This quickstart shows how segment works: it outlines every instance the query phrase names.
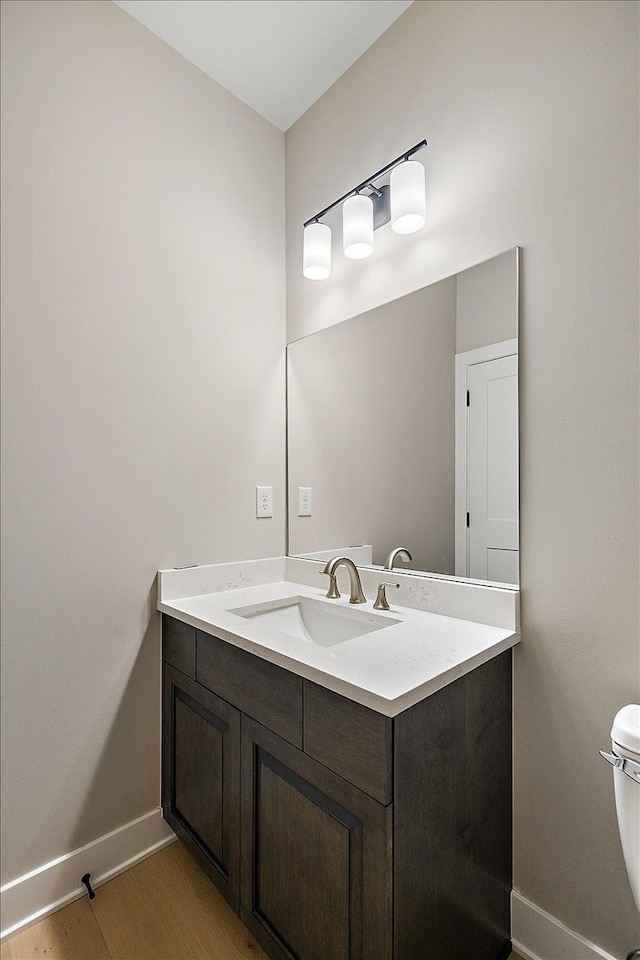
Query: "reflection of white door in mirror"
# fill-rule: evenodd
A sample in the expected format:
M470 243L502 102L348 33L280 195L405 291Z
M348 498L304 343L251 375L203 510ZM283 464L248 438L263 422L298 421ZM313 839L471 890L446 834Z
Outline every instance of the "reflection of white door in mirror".
M456 575L514 584L518 583L518 455L517 344L515 340L491 345L456 356L457 439L456 448Z

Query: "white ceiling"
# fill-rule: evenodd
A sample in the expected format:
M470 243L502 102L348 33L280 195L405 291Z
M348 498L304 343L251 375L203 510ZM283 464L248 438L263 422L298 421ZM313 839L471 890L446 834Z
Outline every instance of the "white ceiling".
M412 0L114 0L119 6L194 64L279 128L284 131L319 98L411 4Z

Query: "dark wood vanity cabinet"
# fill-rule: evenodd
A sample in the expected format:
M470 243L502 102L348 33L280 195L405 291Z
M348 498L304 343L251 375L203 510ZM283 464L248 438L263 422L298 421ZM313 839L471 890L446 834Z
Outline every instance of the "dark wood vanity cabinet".
M313 759L245 716L242 720L242 857L241 918L271 956L283 960L293 957L317 960L383 960L391 956L391 807L385 807Z
M240 873L240 711L198 684L165 661L163 671L163 752L162 795L163 815L178 836L236 911L239 907Z
M505 652L392 719L386 717L218 639L164 616L163 802L164 816L273 960L450 960L461 955L476 960L499 960L510 952L511 828L511 651Z

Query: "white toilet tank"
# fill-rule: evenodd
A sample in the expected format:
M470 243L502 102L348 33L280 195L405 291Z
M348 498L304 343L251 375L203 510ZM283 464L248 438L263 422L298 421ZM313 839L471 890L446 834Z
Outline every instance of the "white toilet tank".
M614 766L614 787L618 822L624 857L636 905L640 911L640 704L629 704L621 709L614 718L611 734L613 755L629 762Z

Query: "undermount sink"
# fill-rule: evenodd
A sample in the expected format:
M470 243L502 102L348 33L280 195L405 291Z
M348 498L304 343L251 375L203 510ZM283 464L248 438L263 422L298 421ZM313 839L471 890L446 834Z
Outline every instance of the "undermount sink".
M389 617L383 617L373 613L339 606L331 606L324 601L298 596L228 610L228 612L243 618L252 620L261 626L280 631L296 638L325 647L332 646L402 622Z

